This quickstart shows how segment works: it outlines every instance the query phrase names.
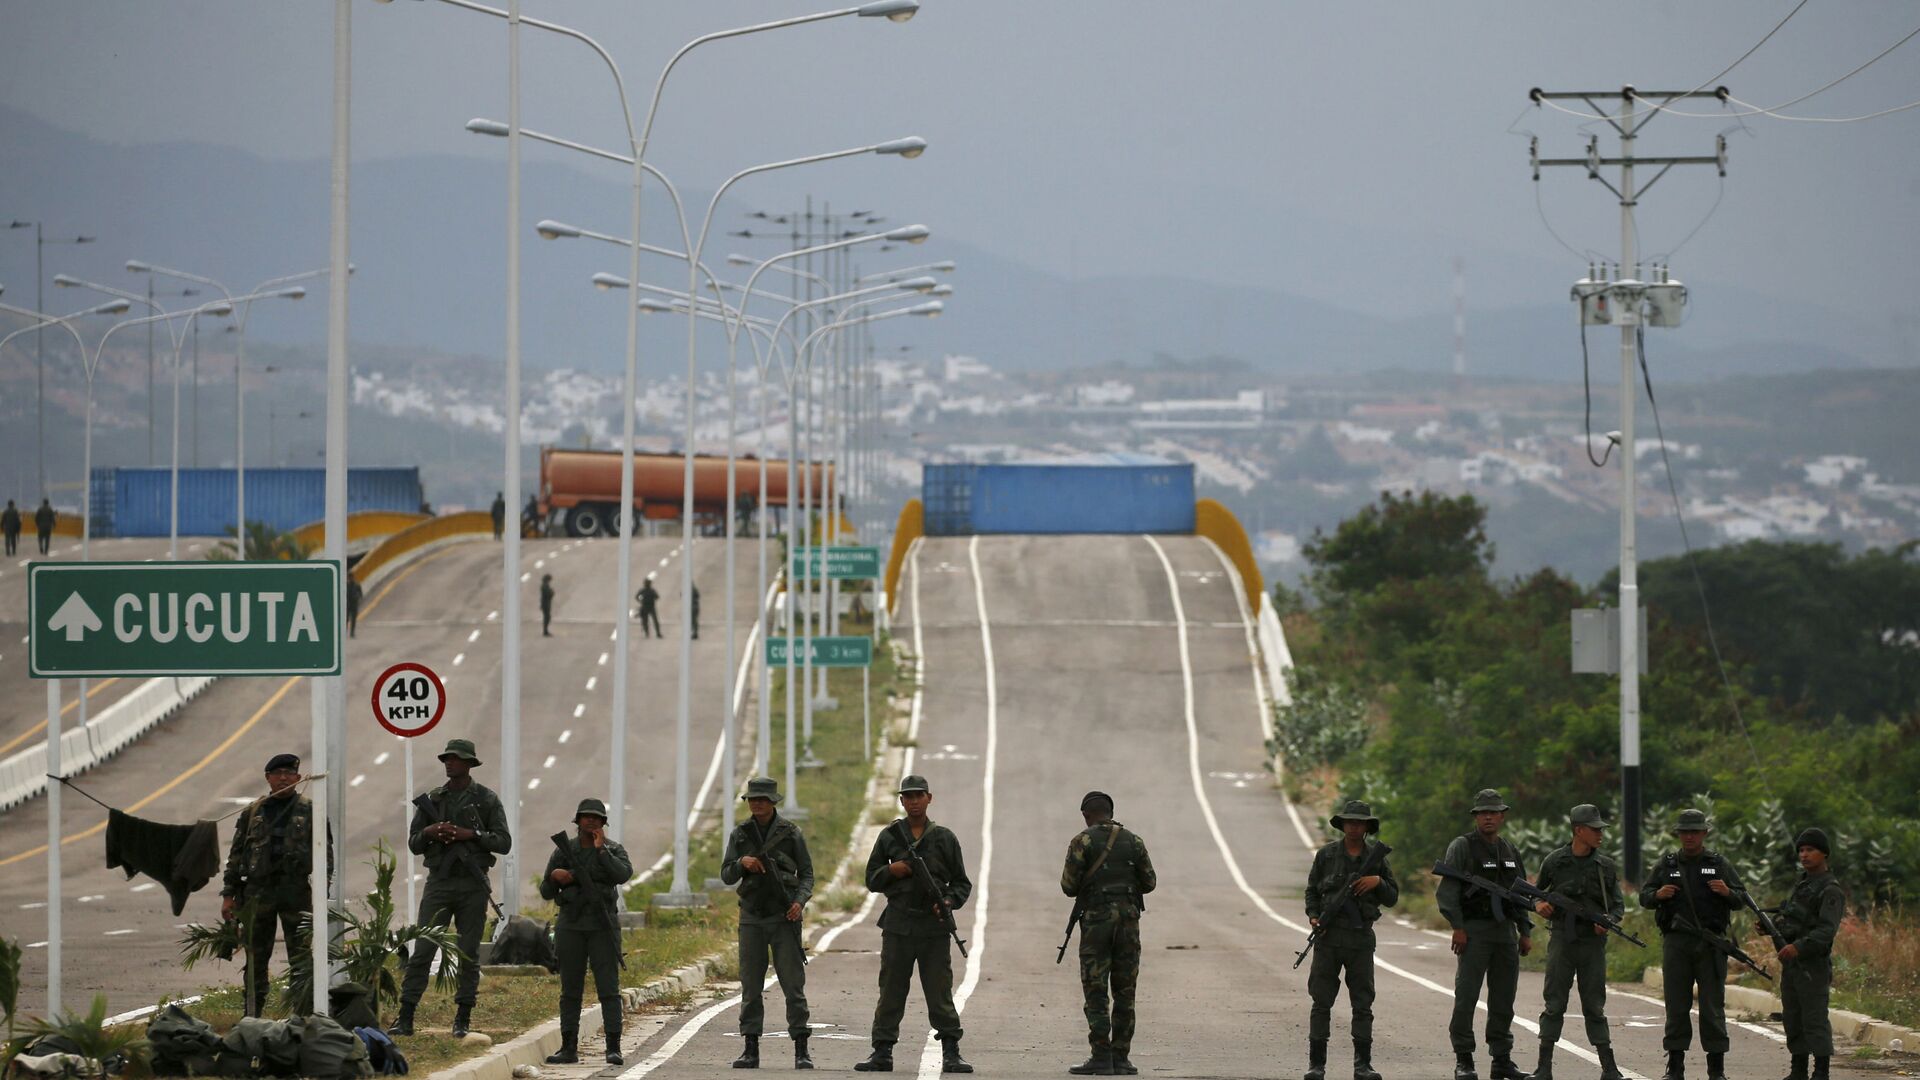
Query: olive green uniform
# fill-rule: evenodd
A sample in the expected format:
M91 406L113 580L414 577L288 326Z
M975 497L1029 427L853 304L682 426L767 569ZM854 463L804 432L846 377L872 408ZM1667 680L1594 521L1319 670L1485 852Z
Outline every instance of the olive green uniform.
M776 812L764 829L751 816L737 825L727 839L721 871L721 880L736 887L740 905L739 961L742 996L739 1030L743 1036L760 1036L764 1027L764 986L769 954L785 1001L788 1034L797 1039L809 1036L810 1009L805 995L806 973L801 921L787 921L786 914L790 903L808 904L814 891L814 870L804 837L796 825ZM740 867L741 856L753 856L769 866L766 873L751 873Z
M1723 898L1710 889L1709 882L1721 879L1735 895L1743 889L1731 862L1708 848L1698 858L1671 851L1659 861L1639 891L1640 906L1654 910L1662 934L1663 996L1666 1018L1662 1046L1670 1054L1688 1050L1692 1040L1692 1015L1697 987L1701 1047L1709 1054L1725 1054L1731 1046L1724 1005L1728 957L1701 937L1701 933L1724 938L1732 911L1741 904L1734 894ZM1663 902L1656 895L1665 885L1677 885L1681 890Z
M570 1026L576 1031L587 969L591 964L597 995L606 1017L619 1017L622 1006L619 987L621 940L616 904L618 888L633 877L632 864L622 845L607 838L599 848L583 846L577 834L569 838L567 854L554 847L538 886L541 897L558 904L559 912L554 924L555 950L559 966L560 986L559 1001L563 1032ZM575 881L562 886L552 876L558 868L575 873Z
M1775 924L1788 943L1797 946L1798 956L1784 963L1781 980L1782 1016L1790 1054L1826 1058L1833 1056L1833 1041L1828 1009L1832 978L1831 949L1846 909L1844 893L1830 871L1815 875L1803 873L1782 907Z
M936 902L943 900L950 911L959 909L971 894L972 886L966 872L960 844L951 830L929 820L921 837L913 844L937 882L944 882L944 896L929 895L912 875L896 878L889 871L890 863L906 860L911 831L904 819L898 819L878 836L865 868L868 889L886 895L887 903L878 923L883 935L878 999L870 1035L875 1046L896 1042L916 964L932 1027L942 1040L959 1040L963 1033L952 995L952 969L947 930L933 909Z
M311 799L296 793L285 798L263 797L250 804L237 818L223 879L222 895L253 906L248 956L246 1015L261 1016L269 984L269 966L278 924L289 958L307 940L299 928L301 918L312 910L311 855L313 812ZM332 872L332 848L329 834L329 878Z
M438 813L433 820L417 808L410 825L409 850L423 857L429 873L418 912L418 924L444 927L451 921L457 929L459 948L470 962L462 964L455 1003L470 1006L476 1001L480 970L472 961L477 955L487 913L490 885L484 873L512 846L502 802L496 793L476 781L458 792L442 785L428 794ZM429 946L416 949L409 960L400 998L404 1006L418 1001L426 989L435 950ZM474 839L448 844L429 842L424 832L434 821L444 821L476 831ZM458 853L465 850L469 864L480 872L464 868Z
M1539 1022L1539 1036L1543 1045L1550 1045L1560 1037L1572 987L1577 983L1587 1039L1596 1050L1611 1046L1605 1010L1607 934L1595 932L1595 924L1558 911L1551 917L1543 1007ZM1597 851L1584 856L1576 855L1570 845L1555 850L1542 861L1535 884L1543 891L1558 893L1592 911L1606 913L1617 920L1624 916L1624 899L1615 862Z
M1471 1055L1475 1048L1473 1021L1483 982L1487 997L1486 1044L1495 1059L1509 1058L1513 1044L1512 1024L1519 971L1518 938L1532 933L1530 912L1450 878L1443 878L1436 891L1439 909L1453 929L1467 932L1467 944L1457 960L1452 1018L1448 1030L1455 1055ZM1490 846L1476 833L1454 838L1442 859L1448 864L1505 886L1526 875L1519 852L1502 837Z
M1347 852L1344 837L1324 846L1315 854L1305 892L1305 911L1309 920L1323 922L1316 942L1307 986L1312 1000L1309 1041L1324 1043L1330 1039L1332 1010L1344 974L1352 1014L1351 1034L1354 1041L1371 1043L1375 989L1375 937L1373 925L1380 917L1382 908L1397 904L1399 888L1385 857L1378 860L1372 871L1382 879L1376 888L1357 897L1337 918L1330 914L1341 906L1350 882L1378 845L1370 842L1357 857Z
M1157 878L1143 839L1112 820L1083 829L1070 842L1061 879L1062 892L1081 901L1080 972L1090 1044L1096 1056L1107 1052L1122 1059L1129 1055L1136 1022L1135 1000L1141 954L1139 922L1144 907L1143 896L1157 888Z

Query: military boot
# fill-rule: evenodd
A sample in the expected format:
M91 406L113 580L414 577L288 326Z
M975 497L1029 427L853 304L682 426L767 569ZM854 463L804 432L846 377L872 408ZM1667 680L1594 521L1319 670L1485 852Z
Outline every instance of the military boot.
M469 1003L457 1004L456 1014L451 1029L451 1035L456 1039L465 1037L469 1032L473 1005Z
M808 1035L800 1035L793 1038L794 1046L794 1068L811 1070L815 1068L808 1049Z
M1128 1052L1122 1051L1116 1048L1113 1053L1113 1071L1115 1075L1134 1075L1138 1074L1138 1068L1130 1061Z
M1814 1056L1813 1061L1813 1069L1810 1080L1829 1080L1829 1072L1830 1058L1826 1056Z
M1381 1075L1371 1066L1371 1040L1354 1039L1354 1053L1353 1074L1354 1080L1382 1080Z
M1725 1067L1725 1052L1718 1053L1710 1052L1706 1055L1708 1080L1728 1080Z
M1601 1069L1601 1080L1624 1080L1624 1075L1618 1066L1611 1045L1596 1047L1596 1051ZM1723 1075L1718 1080L1727 1080Z
M1667 1066L1660 1080L1685 1080L1684 1051L1669 1051L1667 1055Z
M577 1017L571 1025L563 1025L561 1030L562 1044L558 1050L545 1058L545 1063L552 1065L571 1065L579 1063Z
M961 1056L959 1048L959 1037L941 1037L943 1051L941 1070L943 1074L969 1074L974 1071L972 1066Z
M760 1063L758 1042L760 1037L756 1035L744 1035L743 1040L744 1044L742 1052L732 1063L732 1067L736 1069L757 1069Z
M1457 1053L1454 1074L1454 1080L1479 1080L1472 1053Z
M1527 1074L1519 1070L1508 1054L1502 1054L1494 1057L1491 1063L1489 1075L1494 1080L1527 1080Z
M875 1042L868 1058L853 1065L856 1071L869 1072L867 1071L888 1072L893 1071L892 1043Z
M1539 1046L1536 1068L1530 1075L1529 1080L1552 1080L1552 1061L1555 1043L1542 1039Z
M414 1030L415 1002L402 1001L399 1014L389 1032L389 1036L413 1036Z
M1809 1056L1802 1054L1796 1054L1791 1056L1790 1072L1784 1080L1809 1080L1809 1074L1808 1070Z
M1309 1066L1303 1076L1303 1080L1325 1080L1325 1069L1327 1053L1327 1040L1316 1039L1309 1042Z
M1092 1049L1088 1059L1082 1064L1069 1067L1068 1072L1075 1075L1099 1075L1104 1076L1113 1074L1111 1047L1097 1046Z
M625 1064L621 1049L622 1026L623 1028L622 1000L618 998L602 1000L602 1015L605 1040L604 1062L608 1064L618 1065Z

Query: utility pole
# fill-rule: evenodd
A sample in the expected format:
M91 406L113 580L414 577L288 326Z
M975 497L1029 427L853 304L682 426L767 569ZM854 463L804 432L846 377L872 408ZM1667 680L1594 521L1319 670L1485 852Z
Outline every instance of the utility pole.
M1590 136L1584 158L1541 159L1536 137L1529 148L1535 183L1542 167L1579 167L1614 194L1620 207L1621 251L1618 274L1603 282L1592 274L1573 288L1583 326L1613 322L1621 327L1620 384L1622 418L1619 441L1622 475L1620 538L1617 671L1620 678L1621 782L1620 818L1627 880L1637 883L1642 879L1639 673L1641 660L1635 524L1636 488L1635 433L1637 335L1644 325L1675 326L1685 297L1684 286L1663 280L1649 284L1636 262L1634 211L1639 199L1676 165L1714 165L1724 178L1727 158L1724 135L1717 137L1714 155L1650 157L1636 156L1634 150L1639 131L1668 104L1688 98L1729 98L1728 89L1641 92L1629 85L1613 91L1548 92L1535 87L1528 95L1535 105L1552 100L1583 102L1617 133L1621 146L1618 157L1601 157L1597 136ZM1659 172L1636 188L1635 166L1659 166ZM1620 169L1617 187L1600 174L1603 166Z
M1453 296L1454 306L1453 361L1452 373L1456 382L1464 378L1466 362L1466 283L1463 258L1456 256L1453 261Z

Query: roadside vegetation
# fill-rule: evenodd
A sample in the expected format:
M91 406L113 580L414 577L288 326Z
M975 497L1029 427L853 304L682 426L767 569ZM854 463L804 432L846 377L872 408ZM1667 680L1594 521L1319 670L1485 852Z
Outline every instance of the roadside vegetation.
M1853 910L1836 952L1836 998L1888 1019L1920 1010L1920 928L1901 905L1920 890L1920 546L1849 553L1832 544L1754 542L1643 563L1639 581L1649 620L1649 670L1642 682L1643 834L1647 862L1669 847L1673 816L1682 806L1706 809L1715 824L1709 844L1729 857L1763 905L1782 900L1798 874L1790 839L1800 827L1822 825L1834 840L1833 864ZM1467 827L1465 807L1474 789L1495 786L1513 806L1506 834L1533 865L1566 839L1565 810L1592 801L1618 820L1618 689L1614 677L1571 674L1569 610L1612 605L1618 593L1612 575L1588 588L1551 569L1508 580L1494 579L1485 508L1471 496L1387 495L1304 547L1310 570L1301 592L1277 588L1275 596L1298 667L1290 676L1294 704L1277 709L1274 743L1291 797L1320 809L1346 798L1367 798L1416 868ZM1650 949L1610 949L1611 975L1627 979L1658 959L1656 938ZM1629 926L1653 930L1630 897ZM1747 949L1758 958L1772 955L1757 939ZM1403 874L1430 892L1424 873ZM1618 856L1619 829L1608 831Z

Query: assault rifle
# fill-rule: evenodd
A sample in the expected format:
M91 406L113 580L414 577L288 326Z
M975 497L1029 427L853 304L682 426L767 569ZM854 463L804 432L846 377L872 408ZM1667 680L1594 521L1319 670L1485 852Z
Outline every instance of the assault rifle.
M934 877L929 867L912 842L903 819L897 819L894 824L895 829L902 840L908 862L917 885L934 899L936 913L965 959L968 955L966 942L958 935L957 923L945 899L945 890Z
M1292 968L1297 969L1307 956L1311 953L1324 930L1359 900L1353 889L1354 883L1363 877L1368 876L1381 865L1392 850L1390 846L1380 841L1371 846L1360 866L1347 876L1341 888L1339 901L1329 910L1323 912L1318 925L1313 928L1302 950L1297 955Z
M1646 944L1627 931L1620 922L1607 912L1593 910L1561 893L1543 890L1523 878L1515 881L1511 887L1513 892L1536 903L1544 901L1554 908L1554 917L1566 916L1576 923L1583 921L1601 927L1607 932L1630 942L1637 947L1645 948Z
M583 901L590 904L600 911L606 929L618 931L617 921L606 905L598 902L590 889L591 877L578 863L568 834L563 831L551 835L550 839L561 854L573 879L572 885L580 890L579 895ZM624 956L620 963L624 967Z
M772 858L769 849L770 838L760 837L760 847L755 856L763 865L764 873L760 876L768 880L777 892L783 912L795 902L786 882L780 876L778 863ZM757 822L754 823L756 836L759 836Z
M1788 944L1783 934L1771 918L1767 911L1759 907L1750 894L1743 889L1734 894L1755 916L1758 926L1770 939L1776 950L1784 949Z
M1705 941L1727 957L1737 960L1769 982L1773 981L1771 975L1733 941L1726 937L1708 932L1687 920L1676 916L1671 926L1666 928L1666 933L1679 932Z
M1432 868L1432 874L1458 881L1487 893L1491 899L1496 919L1504 920L1512 917L1502 910L1501 900L1505 901L1523 912L1532 912L1533 904L1530 900L1514 891L1511 887L1503 886L1483 876L1459 869L1442 861L1436 861Z
M473 874L482 884L486 891L486 901L497 917L496 937L500 926L504 926L506 915L501 905L494 899L486 872L474 862L468 849L460 841L446 846L458 865ZM413 800L414 807L426 818L429 825L443 822L438 808L433 803L429 793L422 793Z

